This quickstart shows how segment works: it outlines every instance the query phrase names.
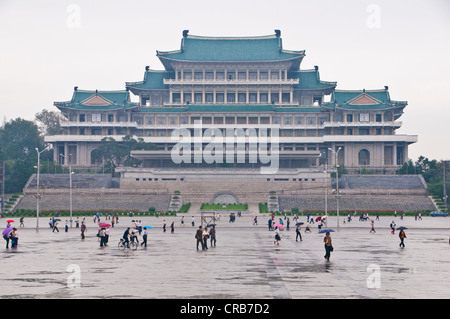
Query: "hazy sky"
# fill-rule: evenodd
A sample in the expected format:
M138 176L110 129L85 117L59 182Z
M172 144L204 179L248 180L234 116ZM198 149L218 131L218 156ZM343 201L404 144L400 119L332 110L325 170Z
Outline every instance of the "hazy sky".
M450 159L450 102L448 95L450 88L450 0L341 0L316 0L312 1L290 0L197 0L117 1L113 0L65 1L10 1L0 0L0 118L8 120L19 117L33 121L35 114L44 109L57 110L52 102L70 100L74 86L84 89L116 90L125 88L125 82L142 81L146 64L155 69L164 69L156 56L156 50L179 50L183 29L189 29L192 35L223 36L249 36L273 34L275 29L280 29L284 48L291 50L307 50L300 69L310 69L318 65L322 81L337 81L337 89L380 89L388 84L392 100L408 100L399 134L417 134L420 140L409 148L409 156L415 161L420 154L435 159Z

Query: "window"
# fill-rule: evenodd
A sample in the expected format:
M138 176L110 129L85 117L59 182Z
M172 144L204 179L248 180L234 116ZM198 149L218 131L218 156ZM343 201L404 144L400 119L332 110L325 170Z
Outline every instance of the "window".
M353 129L351 128L347 128L347 135L353 135Z
M225 76L224 72L216 72L216 80L224 80Z
M368 135L370 134L369 129L370 128L359 128L359 135Z
M302 125L303 123L303 117L295 117L295 124L298 125Z
M99 113L93 113L92 116L92 122L101 122L102 118L101 114Z
M376 114L376 122L382 122L382 114Z
M187 102L191 103L189 102L192 102L192 94L190 93L183 93L183 100L185 103Z
M365 166L370 165L370 154L368 150L364 149L361 149L358 155L358 161L359 165L363 165Z
M250 93L249 94L249 102L256 103L257 101L257 93L252 92Z
M85 122L85 114L79 114L79 122Z
M213 101L213 95L214 97L213 93L207 92L209 93L205 93L205 102L208 103L212 103Z
M230 80L234 80L236 79L236 75L234 71L227 71L227 79Z
M174 117L169 117L169 124L172 125L176 125L177 123L176 122L176 118Z
M308 125L312 125L316 124L316 118L314 117L307 117L307 123Z
M205 79L208 80L213 80L214 78L214 73L212 72L206 72L205 75Z
M195 72L194 75L194 79L197 80L202 80L203 78L203 72Z
M252 80L257 80L257 72L249 72L249 79Z
M227 93L227 102L232 103L236 102L235 101L235 93Z
M268 103L268 93L260 93L260 102L264 103Z
M245 72L238 72L238 80L246 80L247 78L247 73Z
M282 93L282 102L285 103L290 103L290 93Z
M183 79L186 80L192 80L192 74L190 70L185 70L183 74Z
M279 93L271 93L271 102L274 103L278 103L279 101Z
M292 125L292 117L284 117L284 124L287 125Z
M246 101L246 93L238 93L238 102L243 103L247 102Z
M216 93L216 102L219 103L223 103L224 101L224 93Z
M147 125L153 125L154 123L154 118L152 117L148 117L147 120Z
M271 71L271 80L278 80L279 78L279 72L277 71Z
M260 80L268 80L268 73L266 72L260 72Z
M180 120L180 124L188 124L188 118L186 117L180 117L179 122Z
M281 118L279 117L273 117L272 122L272 124L280 124L281 120Z
M347 118L346 116L347 119L347 122L353 122L353 114L347 114Z
M203 94L201 93L194 93L194 102L198 103L202 103L203 99Z
M160 125L164 125L165 123L165 118L163 117L158 117L157 120L157 124Z
M174 103L180 103L181 101L181 94L179 93L173 93L172 95L172 99Z
M107 121L111 123L112 122L114 122L114 115L112 114L108 114L107 117Z

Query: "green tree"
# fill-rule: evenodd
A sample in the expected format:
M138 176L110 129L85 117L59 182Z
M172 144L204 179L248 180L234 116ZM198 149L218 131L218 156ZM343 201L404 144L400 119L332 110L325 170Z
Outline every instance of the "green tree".
M49 135L57 135L63 133L63 129L60 124L62 118L61 114L57 112L44 109L40 112L35 115L35 122L37 123L40 132L42 136Z
M5 193L21 192L30 176L36 171L34 167L37 163L37 155L36 148L42 151L45 148L42 136L39 133L38 127L34 122L25 120L18 118L5 123L0 129L0 161L5 161ZM46 151L41 154L41 160L45 161L51 158L52 151Z

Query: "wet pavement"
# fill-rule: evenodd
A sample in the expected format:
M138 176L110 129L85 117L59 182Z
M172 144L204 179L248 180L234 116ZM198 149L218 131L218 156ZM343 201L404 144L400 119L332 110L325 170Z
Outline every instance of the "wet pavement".
M405 248L400 248L398 234L392 235L388 227L393 217L381 217L381 221L375 221L375 234L370 233L370 222L353 221L345 224L341 223L338 231L331 233L334 249L329 263L324 260L323 234L317 233L317 224L313 224L311 233L302 232L303 241L296 242L295 227L282 231L280 245L274 245L274 232L267 229L267 215L259 215L259 226L252 225L252 216L245 216L230 224L225 216L217 224L217 246L204 251L197 251L194 235L201 218L197 215L195 228L191 226L191 215L185 215L185 226L180 226L180 217L142 217L143 225L154 226L149 232L148 248L120 251L116 246L126 227L134 225L129 217L121 217L120 222L112 231L108 247L100 248L95 224L89 217L87 237L81 241L79 228L72 228L66 233L62 226L59 233L53 233L47 225L48 219L40 219L40 231L35 231L35 219L25 219L25 228L19 228L19 245L17 249L6 249L4 240L0 250L1 261L0 274L1 298L182 298L197 299L235 298L239 299L362 298L446 298L450 292L450 271L449 218L424 217L422 221L415 221L414 217L396 218L397 226L407 226ZM330 216L327 227L337 230L336 219ZM167 231L162 233L162 219L166 219ZM171 234L169 225L175 220L175 232Z

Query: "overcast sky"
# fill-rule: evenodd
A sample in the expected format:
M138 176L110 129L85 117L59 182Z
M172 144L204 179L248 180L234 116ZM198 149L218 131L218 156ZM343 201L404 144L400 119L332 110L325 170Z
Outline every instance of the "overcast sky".
M322 81L337 81L337 89L381 89L388 84L392 99L409 101L401 120L404 124L398 133L418 135L419 141L410 147L409 157L414 160L420 155L435 159L450 159L450 102L448 95L450 88L450 0L316 0L312 1L290 0L215 0L93 1L40 1L0 0L0 115L2 121L19 117L30 120L43 109L56 110L52 102L70 100L75 85L81 89L118 90L126 88L124 83L143 80L145 66L149 64L152 69L164 69L156 56L156 50L179 50L183 29L189 29L192 35L219 36L253 36L273 34L275 29L280 29L284 48L290 50L307 50L300 69L310 69L318 65Z

